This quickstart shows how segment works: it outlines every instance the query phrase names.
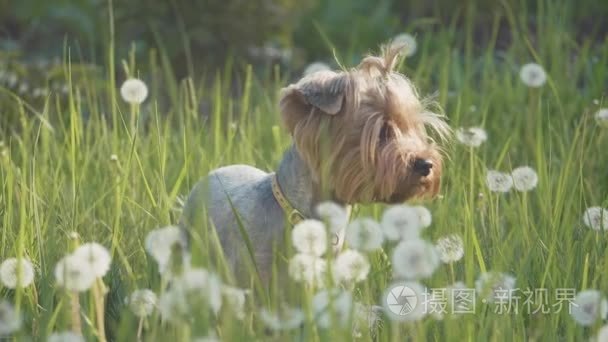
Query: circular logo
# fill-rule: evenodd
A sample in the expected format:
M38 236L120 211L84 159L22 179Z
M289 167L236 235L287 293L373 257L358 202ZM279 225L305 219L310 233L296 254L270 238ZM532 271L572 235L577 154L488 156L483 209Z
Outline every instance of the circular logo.
M395 315L404 316L409 314L415 310L418 304L419 300L418 295L416 291L410 287L402 284L397 284L388 289L386 293L386 305L389 310Z

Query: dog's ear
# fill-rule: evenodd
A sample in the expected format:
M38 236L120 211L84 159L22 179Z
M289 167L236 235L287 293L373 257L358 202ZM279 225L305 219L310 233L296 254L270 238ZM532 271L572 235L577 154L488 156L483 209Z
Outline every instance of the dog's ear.
M280 97L280 107L283 120L289 130L292 132L295 126L299 121L304 119L317 112L323 115L336 115L341 111L345 104L345 98L351 86L351 78L345 73L336 73L332 71L320 71L303 78L295 84L282 89Z

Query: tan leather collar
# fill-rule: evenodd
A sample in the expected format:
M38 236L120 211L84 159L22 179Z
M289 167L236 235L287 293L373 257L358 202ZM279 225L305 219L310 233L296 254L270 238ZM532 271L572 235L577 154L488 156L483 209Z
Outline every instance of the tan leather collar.
M278 182L276 174L272 174L272 191L275 198L281 207L289 223L293 226L305 219L305 216L298 211L298 210L294 208L284 195L282 191Z

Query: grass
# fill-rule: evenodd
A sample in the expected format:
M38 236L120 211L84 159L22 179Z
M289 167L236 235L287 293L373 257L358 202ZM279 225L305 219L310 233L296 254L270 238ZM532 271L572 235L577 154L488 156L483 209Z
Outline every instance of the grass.
M198 179L217 166L238 163L251 164L265 170L274 170L291 140L280 127L276 104L278 89L293 79L278 67L265 73L232 61L208 83L193 79L175 80L161 50L139 76L148 81L152 94L141 108L130 108L118 97L113 70L139 75L135 59L127 56L124 65L114 60L112 45L106 67L111 75L101 87L93 80L71 85L67 102L50 96L42 106L27 105L16 98L11 99L21 116L14 130L3 129L5 156L0 159L0 257L25 256L36 265L36 284L21 290L0 289L2 296L14 304L24 318L24 327L13 339L39 338L70 327L69 295L54 285L53 269L57 261L82 241L96 241L112 249L113 267L104 279L109 288L105 313L110 340L135 341L138 319L126 309L123 299L136 288L148 288L161 292L165 285L142 245L149 230L176 223L180 213L175 209L178 196L187 194ZM461 35L450 27L417 34L419 51L400 68L426 93L438 92L437 99L453 127L483 125L490 139L477 150L449 143L441 198L426 204L433 214L433 224L424 234L431 240L450 233L459 233L465 240L465 257L452 267L444 266L423 284L436 289L461 279L470 288L483 270L510 272L517 278L517 288L548 288L551 304L558 288L597 289L608 296L608 244L607 235L584 227L580 218L588 206L608 206L608 180L606 176L608 133L597 126L592 115L605 104L608 42L575 37L570 33L568 5L545 5L534 32L530 31L523 13L511 13L506 4L490 29L493 39L484 47L475 46L472 33L465 28ZM413 324L385 322L378 336L381 341L414 340L584 340L596 333L602 322L586 329L574 323L566 309L548 314L497 314L479 302L475 313L437 321L429 318ZM350 330L337 327L325 331L308 322L304 328L269 335L255 314L259 306L250 302L241 323L228 310L215 319L202 311L193 315L194 324L160 324L157 314L148 319L144 329L145 340L186 341L213 331L223 340L349 340ZM539 187L528 193L491 194L484 183L487 169L508 170L521 165L530 165L539 173ZM383 253L371 253L372 273L353 293L358 301L376 305L391 278L390 272L383 271ZM528 89L518 78L519 66L533 61L543 65L550 79L541 89ZM90 339L96 335L92 293L80 295L85 336ZM499 19L508 21L513 40L508 50L495 50ZM286 300L307 307L312 293L290 284ZM361 207L357 215L380 215L382 205ZM474 8L462 15L466 23L474 20ZM65 74L71 75L70 63L66 59ZM233 94L235 76L239 95ZM270 304L280 301L270 293ZM109 160L113 153L119 161Z

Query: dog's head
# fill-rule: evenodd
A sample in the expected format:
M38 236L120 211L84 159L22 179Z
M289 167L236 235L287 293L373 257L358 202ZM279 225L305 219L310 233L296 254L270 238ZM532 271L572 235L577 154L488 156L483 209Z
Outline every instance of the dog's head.
M440 115L435 114L428 110L411 83L405 76L393 70L398 60L399 48L384 48L383 56L370 56L363 59L359 66L351 70L338 72L320 70L281 90L280 105L282 119L292 135L297 150L308 165L316 182L336 200L345 203L364 203L375 202L398 203L413 197L434 196L439 190L442 165L442 156L440 148L427 132L428 127L443 139L449 134L449 128Z

